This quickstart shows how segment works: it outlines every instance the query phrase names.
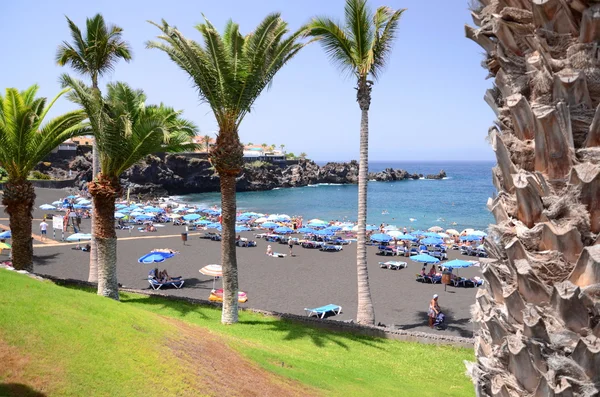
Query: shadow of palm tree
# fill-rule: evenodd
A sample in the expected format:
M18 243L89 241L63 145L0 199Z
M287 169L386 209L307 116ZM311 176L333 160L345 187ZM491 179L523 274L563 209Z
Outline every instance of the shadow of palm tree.
M41 255L34 255L33 258L33 262L35 266L42 266L47 265L52 262L54 258L55 258L60 254L58 253L51 253L53 254Z
M37 391L27 385L16 383L0 383L0 396L7 397L46 397L47 395L43 393Z
M328 343L332 343L349 351L349 347L345 341L349 340L363 344L373 348L382 350L384 347L377 345L383 342L380 337L376 337L356 335L332 330L335 324L331 324L331 328L326 327L328 324L324 322L322 325L324 329L319 329L309 324L299 324L286 319L279 319L275 321L245 320L241 320L239 324L250 325L254 327L262 327L266 331L285 333L283 340L291 341L294 340L307 339L311 340L314 345L320 348L325 347ZM385 335L382 331L380 336L385 337Z
M458 336L472 338L473 336L473 331L467 327L470 322L470 318L455 318L454 312L450 309L446 309L442 311L445 315L445 323L442 327L443 330L447 330L455 332L460 335ZM415 315L416 321L410 324L405 324L397 325L399 329L408 330L420 327L428 327L428 311L417 311Z
M194 288L199 289L212 290L212 286L213 280L202 280L195 278L185 278L185 283L183 288Z
M127 304L131 303L155 306L160 310L174 310L182 316L186 316L190 313L195 313L199 315L204 319L210 319L210 317L203 312L203 309L210 310L214 310L214 307L207 305L206 306L190 303L183 300L174 299L171 296L169 300L159 296L147 296L131 295L125 292L121 294L121 301L123 304ZM153 308L152 311L156 311Z

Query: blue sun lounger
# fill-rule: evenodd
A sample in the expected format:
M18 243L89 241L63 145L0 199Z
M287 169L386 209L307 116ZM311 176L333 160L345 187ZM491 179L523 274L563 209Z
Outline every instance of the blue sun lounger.
M343 249L342 246L338 245L328 244L323 244L320 249L322 251L333 252L340 251Z
M164 286L173 286L179 290L184 284L184 280L180 277L176 277L171 279L170 281L162 282L156 279L155 271L154 269L149 272L148 281L152 289L157 290Z
M340 314L342 310L342 306L331 304L329 304L324 306L316 308L311 309L307 308L304 309L307 314L309 317L314 316L315 316L322 319L326 314L330 312L336 315Z

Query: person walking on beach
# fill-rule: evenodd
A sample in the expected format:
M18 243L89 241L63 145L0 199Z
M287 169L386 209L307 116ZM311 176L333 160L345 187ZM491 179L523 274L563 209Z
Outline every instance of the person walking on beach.
M269 245L267 246L266 255L271 256L273 255L273 253L271 245Z
M440 307L438 303L438 294L434 294L432 300L430 301L428 313L429 323L430 328L433 328L433 325L438 315L441 311Z
M41 236L41 240L44 241L47 234L47 229L48 225L44 219L39 225L40 229Z
M288 239L289 255L292 256L293 256L293 241L291 236L290 235Z

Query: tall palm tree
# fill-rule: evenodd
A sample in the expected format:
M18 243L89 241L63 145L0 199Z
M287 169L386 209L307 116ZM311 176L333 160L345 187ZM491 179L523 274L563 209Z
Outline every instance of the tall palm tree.
M600 334L600 129L600 93L597 49L600 32L598 28L598 3L586 1L535 0L531 1L474 2L472 15L477 28L466 26L466 36L480 45L486 53L484 63L495 80L494 86L486 92L485 99L497 116L496 124L488 132L498 162L491 175L498 194L487 203L496 220L486 241L486 246L493 260L482 269L488 287L478 292L473 317L479 328L476 339L477 363L469 366L479 396L597 396L600 392L600 351L597 338Z
M21 92L14 88L7 88L4 96L0 95L0 165L8 172L8 179L4 186L2 202L6 207L5 211L9 214L9 223L12 235L13 264L16 269L33 271L32 226L32 211L35 199L34 187L27 179L29 174L38 162L42 161L49 153L67 139L78 136L89 134L90 130L83 122L87 116L81 111L72 111L44 123L46 116L55 103L68 89L62 91L48 103L45 97L36 98L38 86L34 85Z
M283 154L284 150L285 146L286 145L282 144L281 143L280 148Z
M155 24L162 32L159 42L148 42L148 47L162 50L193 79L201 99L210 105L219 127L215 145L209 156L220 177L222 213L222 236L221 251L223 271L224 296L222 316L222 323L235 323L238 318L238 282L235 240L236 196L236 177L243 166L243 150L238 133L241 122L250 111L254 102L265 88L269 86L274 76L304 45L298 41L303 33L303 29L287 36L288 26L277 13L266 17L253 32L245 36L240 33L238 24L229 21L222 36L207 19L196 27L203 37L203 44L187 39L176 29L163 20L161 24Z
M301 159L306 159L307 155L307 153L303 152L301 152L299 156Z
M358 228L357 251L358 303L357 323L365 324L375 324L375 315L369 285L366 252L367 193L368 173L368 113L371 102L371 93L373 82L379 78L389 58L396 35L400 17L405 10L393 10L388 7L379 7L373 15L365 0L347 0L345 7L345 23L341 26L328 17L315 17L308 26L308 34L319 39L325 51L333 62L344 71L349 72L356 78L357 100L361 111L359 172L358 187Z
M181 113L163 105L157 106L145 104L146 96L141 90L134 90L124 83L109 84L106 96L98 98L94 89L64 74L62 80L64 86L72 87L73 91L71 99L84 108L92 125L103 125L94 136L98 146L100 169L98 176L88 184L88 189L93 198L94 210L97 220L93 230L98 246L98 294L119 300L116 268L117 242L114 224L115 200L123 193L119 178L122 173L148 155L157 152L168 152L193 151L199 146L191 142L198 130L192 123L182 118Z
M207 153L209 153L211 137L209 135L205 135L203 138L204 145Z
M101 14L97 14L93 17L86 19L86 32L82 33L73 21L66 17L72 37L72 43L65 41L58 47L56 55L56 62L61 66L69 65L77 72L82 75L88 76L91 80L93 90L97 91L96 95L101 96L98 84L98 78L113 71L116 63L120 59L130 61L132 57L130 45L122 39L122 28L115 25L107 25ZM88 281L97 283L97 255L95 237L92 233L90 257L90 267ZM93 147L92 164L93 179L99 173L99 167L97 147L94 141ZM93 231L96 215L92 214L91 221ZM103 128L99 124L96 128Z
M265 143L263 143L264 144L261 144L262 149L263 147L263 155L264 155L268 147L269 146Z

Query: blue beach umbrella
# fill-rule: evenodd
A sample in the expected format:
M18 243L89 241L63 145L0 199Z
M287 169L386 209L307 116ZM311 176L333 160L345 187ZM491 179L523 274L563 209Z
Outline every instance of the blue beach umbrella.
M80 233L76 233L67 237L65 240L70 242L86 240L91 240L92 237L91 234Z
M79 199L81 200L77 200L77 204L86 205L92 204L91 203L91 201L86 199Z
M324 236L330 236L336 234L332 231L327 229L322 229L324 230L318 230L314 232L315 235Z
M240 216L236 218L236 221L239 222L246 222L250 220L252 218L245 216Z
M187 221L193 221L197 220L201 218L201 215L197 214L186 214L188 215L184 215L182 218Z
M274 233L281 234L288 234L293 233L293 229L292 229L288 227L278 227L273 230Z
M375 225L367 225L366 228L367 231L371 231L380 230L378 229L380 228Z
M324 227L328 225L328 223L324 221L320 220L314 220L316 221L309 222L308 225L314 227Z
M418 240L418 238L410 234L404 234L406 235L401 235L395 238L399 239L397 240L402 240L409 241L413 242Z
M325 229L331 230L335 232L342 230L342 227L341 226L333 225L328 227Z
M91 206L90 205L82 204L75 204L73 207L73 208L78 209L91 209Z
M0 233L0 239L10 239L11 237L11 231L10 230Z
M317 230L308 227L303 227L297 230L298 233L314 234L316 231Z
M173 257L174 255L173 253L165 252L151 252L139 258L137 262L147 264L153 263L157 263L162 262L169 258Z
M443 244L443 240L440 238L428 237L421 240L421 243L429 245Z
M201 225L207 225L213 222L210 221L205 219L201 219L199 220L198 220L194 223Z
M66 197L68 199L74 199L78 197L79 196L71 195Z
M59 200L52 202L52 205L57 206L59 206L63 204L63 202Z
M411 256L410 255L410 259L416 262L427 263L439 263L440 261L439 259L429 255L425 254L420 254Z
M154 218L154 216L150 215L142 214L135 217L136 220L150 220Z
M221 228L221 224L217 222L213 222L215 223L210 223L205 226L208 228L212 228L219 229Z
M134 212L131 212L130 216L135 217L141 216L144 215L142 212L136 211L132 211Z
M56 208L57 207L48 204L44 204L40 206L39 209L46 210L55 210Z
M413 231L409 233L415 236L425 236L425 232L426 234L427 232L420 230L416 230L418 231Z
M422 234L424 235L423 236L429 237L440 238L442 237L437 233L433 232L426 232Z
M237 233L246 231L250 231L251 229L245 226L237 225L236 224L235 231Z
M276 223L272 222L264 222L262 225L262 227L267 228L276 228L280 226Z
M372 235L370 239L373 241L380 242L388 242L392 240L393 239L391 235L380 233L378 234L376 234Z
M470 235L474 236L478 236L485 237L487 236L487 233L484 232L479 230L475 230L477 231L473 231Z
M453 260L445 263L444 266L451 268L464 268L473 266L473 263L468 261L457 259Z
M121 219L125 217L126 215L122 213L118 212L115 212L114 217L117 219Z
M462 241L479 241L483 238L481 236L469 235L465 236L461 236L460 239Z

